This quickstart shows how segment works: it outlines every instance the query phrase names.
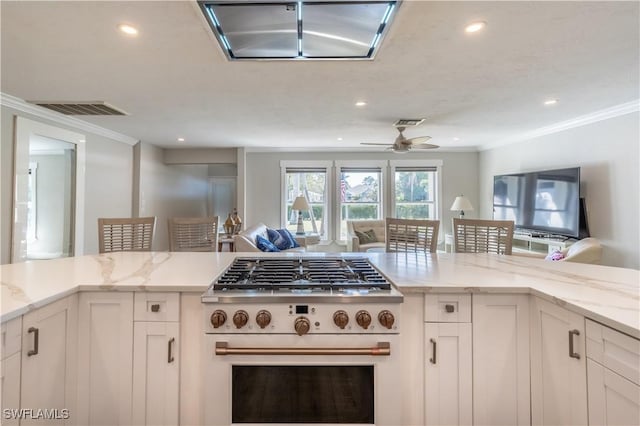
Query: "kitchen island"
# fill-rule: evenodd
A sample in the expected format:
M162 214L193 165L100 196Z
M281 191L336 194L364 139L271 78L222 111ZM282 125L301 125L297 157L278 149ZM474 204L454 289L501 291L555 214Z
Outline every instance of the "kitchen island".
M606 374L619 374L633 386L625 391L636 408L640 403L636 373L638 339L640 335L640 271L618 268L562 262L548 262L527 257L472 254L352 253L344 256L366 256L404 295L401 338L404 418L402 424L479 423L543 424L587 422L587 370L596 372L589 375L589 416L595 419L604 414L595 389L605 388ZM48 407L65 407L73 413L71 424L90 424L107 419L112 423L202 423L202 320L200 296L240 253L137 253L105 254L1 266L3 346L3 383L22 387L13 403L29 408L50 400ZM47 353L46 327L61 327L63 340L58 349L61 374L43 379L37 367L37 333L41 335L40 353ZM625 371L606 363L612 339L628 349ZM46 382L67 385L40 398L29 398L47 388ZM150 349L153 336L161 338L160 359ZM565 411L548 406L553 399L571 407ZM12 407L11 392L3 392L3 407ZM166 382L138 387L157 376L166 378ZM602 336L602 355L597 355L598 334ZM140 407L159 407L163 409L140 413ZM308 253L304 256L325 257L337 254ZM145 376L152 366L162 373ZM558 383L549 382L548 375L561 377ZM549 352L564 359L550 362ZM601 375L603 386L591 382ZM152 317L158 309L162 313L158 320ZM282 257L281 253L258 256Z

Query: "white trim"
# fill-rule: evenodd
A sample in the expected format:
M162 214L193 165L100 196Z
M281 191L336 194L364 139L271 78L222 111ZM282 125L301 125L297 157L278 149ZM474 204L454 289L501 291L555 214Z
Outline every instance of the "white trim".
M323 161L303 160L280 160L280 167L283 168L325 168L330 169L333 165L333 161L327 160Z
M605 120L640 111L640 98L636 100L580 116L576 117L572 119L557 123L503 139L496 142L492 142L478 146L478 150L482 151L502 146L529 140L539 137L564 131L570 129L583 126Z
M340 169L342 167L372 167L370 168L380 167L382 170L388 166L389 160L336 160L334 163L336 169Z
M436 192L434 202L434 208L436 216L433 220L441 220L442 216L442 174L443 160L430 160L423 162L416 160L398 160L396 161L392 161L390 166L389 181L390 194L389 199L390 212L393 216L396 210L395 195L395 183L394 179L396 170L399 167L423 167L427 168L436 167L436 177L435 188Z
M60 113L29 103L17 97L0 92L0 105L8 107L34 116L52 121L58 124L72 127L79 130L98 135L132 146L140 141L134 138L105 128L76 118L70 117Z
M438 167L443 165L443 160L439 159L426 159L424 160L389 160L389 164L391 168L404 167Z

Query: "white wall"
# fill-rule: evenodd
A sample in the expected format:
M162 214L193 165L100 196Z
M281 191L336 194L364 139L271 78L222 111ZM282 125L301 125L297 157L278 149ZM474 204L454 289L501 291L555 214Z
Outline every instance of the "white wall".
M168 227L168 217L197 217L206 216L206 206L208 182L208 165L164 165L164 149L145 143L140 143L135 146L136 155L139 159L139 169L134 180L139 182L139 187L133 189L134 197L138 197L134 204L134 216L144 217L149 216L156 216L156 225L153 243L153 250L169 250Z
M262 222L271 227L279 227L280 223L281 199L281 181L280 160L303 160L307 161L316 160L370 160L374 161L385 160L434 160L439 159L443 161L442 172L442 204L441 233L450 232L451 228L451 219L458 213L448 210L458 194L465 194L470 200L473 206L477 206L478 180L478 152L439 152L435 151L431 153L412 153L401 155L390 153L352 152L271 152L266 153L252 152L246 152L246 211L244 221L247 227ZM474 212L468 212L468 217L475 217Z
M13 163L14 117L18 115L37 121L78 132L86 135L85 215L84 248L85 254L97 253L97 217L130 217L132 210L131 198L133 159L131 146L105 137L89 133L83 130L63 125L9 108L3 105L0 110L1 116L0 149L0 263L4 264L9 262L11 237Z
M581 167L581 195L586 198L590 233L604 244L603 264L639 269L640 265L640 231L639 227L640 165L640 114L633 113L527 141L481 152L479 156L480 205L482 218L492 218L492 206L493 176L498 174L569 167Z

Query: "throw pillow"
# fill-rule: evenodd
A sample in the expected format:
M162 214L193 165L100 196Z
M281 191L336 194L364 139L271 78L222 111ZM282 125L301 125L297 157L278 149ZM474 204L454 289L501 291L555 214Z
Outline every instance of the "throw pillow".
M373 230L373 229L363 232L359 231L355 231L357 237L358 237L360 245L361 244L368 244L372 243L377 242L377 238Z
M558 261L564 259L564 254L560 251L557 250L552 253L548 254L545 258L545 260Z
M271 242L267 239L259 235L257 236L256 237L256 245L261 251L266 252L277 252L281 251Z
M280 229L276 230L267 228L267 234L270 242L274 244L279 250L285 250L293 248L299 247L299 245L292 234L286 229Z

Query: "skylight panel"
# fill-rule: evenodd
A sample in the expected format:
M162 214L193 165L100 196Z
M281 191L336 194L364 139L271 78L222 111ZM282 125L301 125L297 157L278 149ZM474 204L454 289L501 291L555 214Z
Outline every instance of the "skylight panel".
M270 2L264 3L218 2L201 1L200 6L226 55L231 60L287 59L291 60L308 59L372 59L396 9L397 1Z

